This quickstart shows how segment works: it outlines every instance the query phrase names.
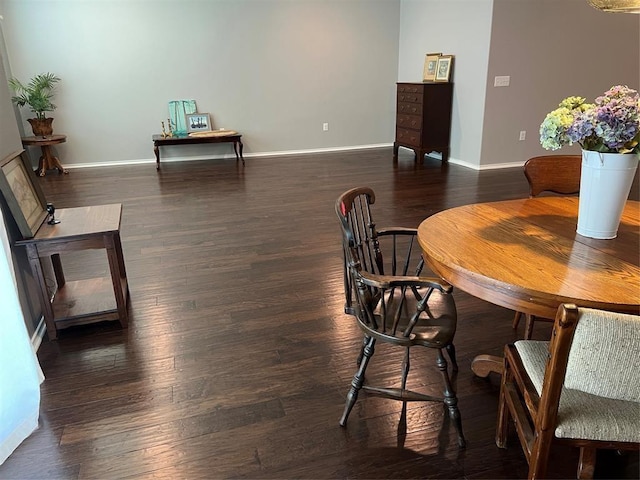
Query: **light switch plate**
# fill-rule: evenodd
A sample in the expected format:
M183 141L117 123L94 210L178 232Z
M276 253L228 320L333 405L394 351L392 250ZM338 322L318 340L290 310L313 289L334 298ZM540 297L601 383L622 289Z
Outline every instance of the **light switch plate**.
M496 76L494 79L494 87L506 87L510 85L510 76Z

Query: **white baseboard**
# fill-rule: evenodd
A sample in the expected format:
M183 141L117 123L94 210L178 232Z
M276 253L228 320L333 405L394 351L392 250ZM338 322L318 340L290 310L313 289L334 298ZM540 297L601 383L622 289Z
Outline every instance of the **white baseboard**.
M495 164L484 165L480 165L480 166L449 157L449 163L457 165L478 171L492 170L496 169L515 168L517 167L521 169L525 162L515 162Z
M388 147L392 146L392 144L374 144L370 145L364 145L344 147L334 147L318 149L299 150L277 151L244 154L243 157L248 158L294 155L298 155L347 151ZM153 159L137 159L109 162L79 163L81 164L66 164L62 166L66 169L101 167L119 166L143 164L155 164L157 160ZM223 159L235 159L235 154L225 154L223 155L198 155L183 157L181 156L161 158L161 163Z
M324 153L359 150L389 147L394 145L390 143L378 144L338 147L334 147L315 149L262 152L256 153L250 153L243 155L246 158L251 158ZM62 165L67 169L120 166L144 164L154 164L156 161L154 157L149 159L136 159L108 162L102 162L71 164ZM515 162L484 165L479 165L473 164L451 157L447 162L477 171L499 169L522 167L525 162ZM223 159L235 159L235 154L226 154L222 155L203 155L167 157L161 159L161 163ZM428 155L441 160L441 155L436 152L432 152Z

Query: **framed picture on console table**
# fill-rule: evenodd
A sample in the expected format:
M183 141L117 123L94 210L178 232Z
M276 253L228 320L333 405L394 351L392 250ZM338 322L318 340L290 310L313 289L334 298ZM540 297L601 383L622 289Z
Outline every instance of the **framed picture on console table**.
M25 152L21 150L9 155L0 162L0 190L22 235L26 239L34 237L47 215L45 197L37 182L35 175Z
M184 117L186 117L187 132L189 133L196 132L211 131L211 122L209 113L194 113L192 114L188 114Z
M443 55L438 58L436 70L435 82L449 82L451 77L454 55Z

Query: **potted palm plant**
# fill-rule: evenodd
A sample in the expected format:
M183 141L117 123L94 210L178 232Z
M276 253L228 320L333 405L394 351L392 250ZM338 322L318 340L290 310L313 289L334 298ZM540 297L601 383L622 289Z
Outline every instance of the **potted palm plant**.
M52 101L55 85L61 79L50 72L35 75L27 84L24 84L14 77L9 80L9 84L14 91L16 95L12 97L12 101L19 107L29 106L30 110L35 114L35 118L26 119L31 125L34 135L39 136L45 136L53 134L52 124L53 118L46 117L46 113L53 111L58 107Z

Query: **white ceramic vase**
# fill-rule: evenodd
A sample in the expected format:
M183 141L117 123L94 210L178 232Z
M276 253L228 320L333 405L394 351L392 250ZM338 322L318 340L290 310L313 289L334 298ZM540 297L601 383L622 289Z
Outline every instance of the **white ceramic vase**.
M593 151L582 150L582 166L579 199L579 207L577 233L583 236L598 239L611 239L616 237L623 209L629 195L632 184L639 160L636 154L601 153Z

